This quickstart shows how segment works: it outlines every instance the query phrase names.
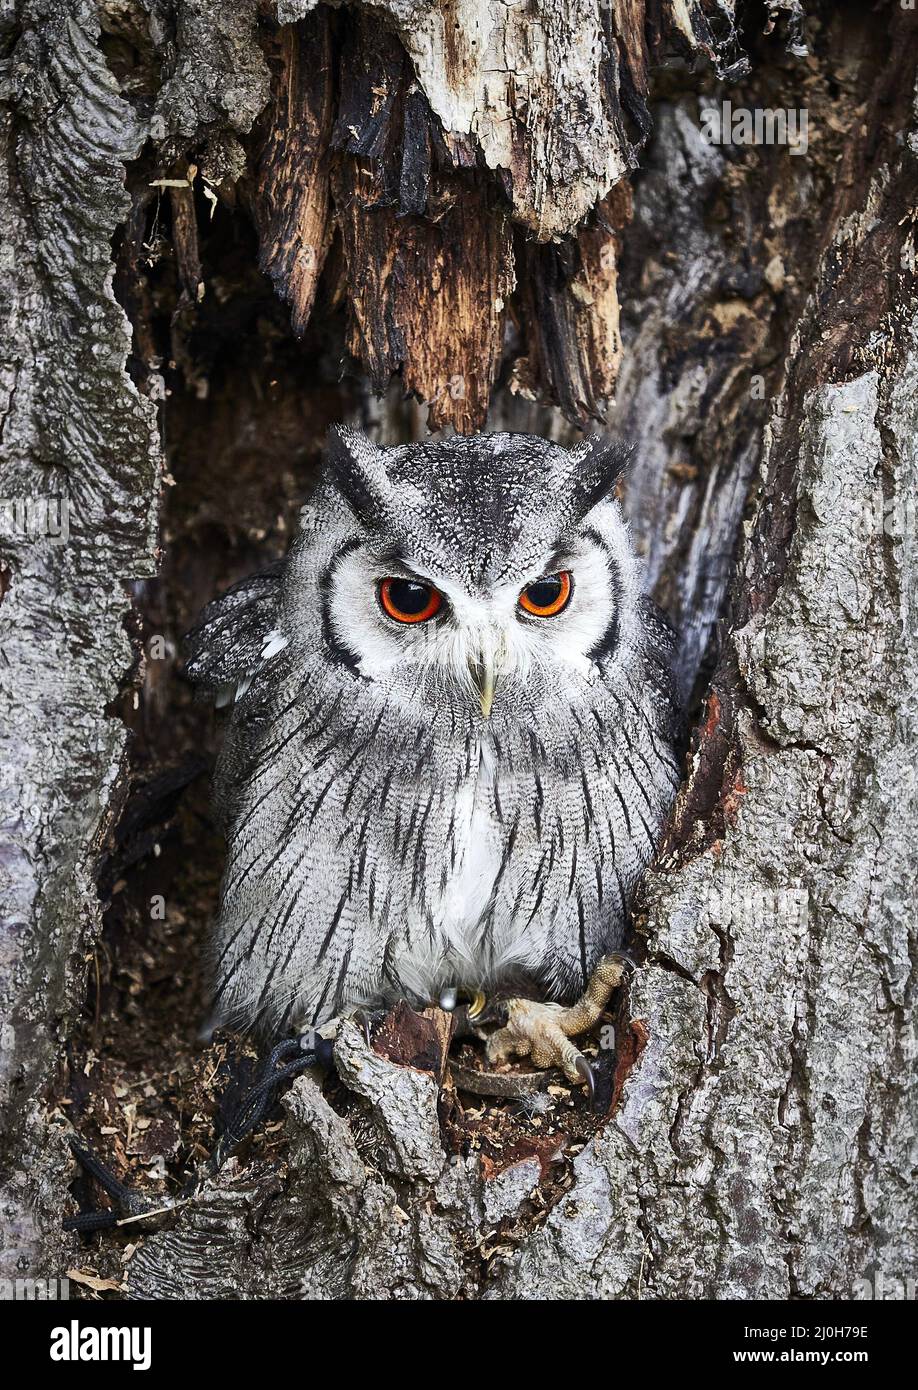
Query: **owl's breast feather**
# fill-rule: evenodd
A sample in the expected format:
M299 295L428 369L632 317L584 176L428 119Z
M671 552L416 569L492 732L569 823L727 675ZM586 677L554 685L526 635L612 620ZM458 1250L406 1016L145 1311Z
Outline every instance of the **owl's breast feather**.
M486 735L481 735L477 764L468 777L459 784L455 795L453 844L455 863L433 912L434 922L443 939L442 944L461 968L465 966L473 973L480 968L481 928L490 910L502 858L502 839L494 808L493 789L497 771L493 745Z

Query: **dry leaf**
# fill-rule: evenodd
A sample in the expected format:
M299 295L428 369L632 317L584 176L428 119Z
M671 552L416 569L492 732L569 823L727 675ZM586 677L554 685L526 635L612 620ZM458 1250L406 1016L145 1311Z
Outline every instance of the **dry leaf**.
M67 1278L98 1292L109 1291L123 1291L124 1286L121 1282L104 1278L82 1271L74 1269L67 1269L66 1274Z

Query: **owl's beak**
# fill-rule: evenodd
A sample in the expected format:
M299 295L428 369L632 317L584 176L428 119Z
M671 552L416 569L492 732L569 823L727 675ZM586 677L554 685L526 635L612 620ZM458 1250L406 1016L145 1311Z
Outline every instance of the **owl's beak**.
M494 659L493 654L489 651L482 650L477 658L471 665L473 677L478 687L480 696L480 706L483 718L488 719L490 715L493 702L496 676Z

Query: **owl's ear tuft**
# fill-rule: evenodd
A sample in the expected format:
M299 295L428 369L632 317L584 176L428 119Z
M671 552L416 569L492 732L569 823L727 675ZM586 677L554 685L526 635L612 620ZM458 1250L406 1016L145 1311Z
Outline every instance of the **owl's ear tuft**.
M573 504L580 517L584 516L596 505L610 494L632 460L634 449L622 443L598 436L591 436L570 453L571 467L569 476L572 487Z
M327 475L338 488L358 518L368 524L379 518L391 495L391 484L384 465L384 452L358 431L345 426L336 426L330 432L327 445Z

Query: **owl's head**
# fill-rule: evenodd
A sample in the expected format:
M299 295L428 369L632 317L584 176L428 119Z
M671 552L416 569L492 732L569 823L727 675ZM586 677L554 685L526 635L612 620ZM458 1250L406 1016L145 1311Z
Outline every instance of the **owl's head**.
M484 718L524 702L528 709L597 674L599 667L621 660L640 645L642 588L639 565L612 490L628 456L619 445L593 438L571 451L533 436L502 433L381 449L356 432L340 428L331 435L326 474L311 503L304 510L301 536L289 559L286 624L296 632L301 597L311 586L320 607L321 632L333 657L365 679L384 684L390 697L411 704L433 699L468 705ZM308 621L300 608L303 641Z

